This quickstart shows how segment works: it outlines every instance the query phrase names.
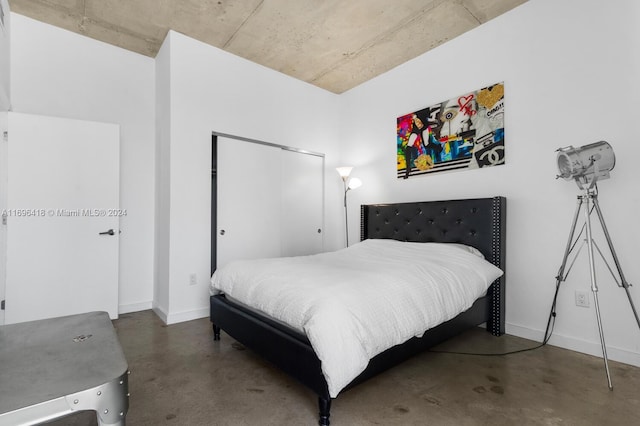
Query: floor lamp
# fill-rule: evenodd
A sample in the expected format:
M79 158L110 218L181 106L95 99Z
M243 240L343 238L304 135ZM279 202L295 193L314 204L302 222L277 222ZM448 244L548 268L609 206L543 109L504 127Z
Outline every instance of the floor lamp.
M597 181L609 178L609 173L615 165L615 158L612 147L606 141L602 141L576 148L571 146L558 149L557 161L558 169L560 173L557 177L567 180L574 180L582 192L577 198L578 200L565 252L556 280L556 290L552 307L554 312L558 292L561 282L565 281L582 247L586 245L588 254L591 290L593 294L594 303L607 380L609 389L613 389L610 373L598 298L598 290L594 260L595 252L599 254L619 287L624 288L632 311L639 328L640 320L629 291L630 285L626 280L605 223L598 201ZM606 261L592 234L591 215L594 210L599 221L618 274L617 278L613 270ZM584 216L584 223L577 237L574 238L577 223L581 212ZM568 259L582 237L585 232L585 237L567 268Z
M362 181L357 178L350 178L351 171L354 167L346 166L336 168L343 181L344 191L344 198L345 220L345 224L346 246L349 247L348 217L347 200L347 194L349 190L356 189L362 185Z

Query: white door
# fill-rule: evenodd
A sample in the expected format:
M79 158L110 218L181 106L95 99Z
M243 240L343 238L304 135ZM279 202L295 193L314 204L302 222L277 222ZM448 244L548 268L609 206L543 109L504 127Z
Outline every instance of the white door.
M7 214L6 324L99 310L108 312L111 318L118 318L118 273L119 209L119 125L13 113L9 113Z
M324 158L320 156L292 151L282 150L282 195L281 193L282 207L281 219L282 223L281 250L281 256L295 256L319 253L323 250L323 180Z
M217 254L216 264L218 268L232 260L276 257L280 256L280 209L281 157L279 148L229 138L217 137Z

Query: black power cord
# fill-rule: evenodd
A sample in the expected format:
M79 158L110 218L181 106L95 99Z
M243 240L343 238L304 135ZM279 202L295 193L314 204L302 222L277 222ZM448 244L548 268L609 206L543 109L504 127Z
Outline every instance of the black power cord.
M556 313L556 306L560 285L562 281L559 274L556 278L556 287L552 305L550 311L543 341L538 345L531 347L512 351L496 353L484 353L462 352L454 351L436 350L428 349L429 352L461 355L482 356L502 356L525 352L538 349L546 345L550 339L555 325Z

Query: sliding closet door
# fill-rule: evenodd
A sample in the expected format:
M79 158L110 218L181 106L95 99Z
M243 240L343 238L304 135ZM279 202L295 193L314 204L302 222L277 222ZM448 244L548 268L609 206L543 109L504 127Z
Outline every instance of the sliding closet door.
M282 217L281 256L293 256L313 254L321 252L323 248L323 181L324 157L294 151L282 150Z
M281 202L281 149L231 138L217 137L217 237L216 262L218 268L232 260L277 257L281 254L281 230L280 226Z
M215 253L216 269L233 260L305 255L323 251L323 205L324 157L320 154L311 154L272 144L236 139L231 137L217 136L215 158L216 213L215 218Z

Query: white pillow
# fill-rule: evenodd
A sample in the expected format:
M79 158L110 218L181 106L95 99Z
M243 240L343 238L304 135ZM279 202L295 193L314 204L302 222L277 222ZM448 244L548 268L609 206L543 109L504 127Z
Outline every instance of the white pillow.
M457 243L442 243L449 245L459 247L467 251L484 259L485 257L482 252L481 252L477 249L474 247L463 244Z

